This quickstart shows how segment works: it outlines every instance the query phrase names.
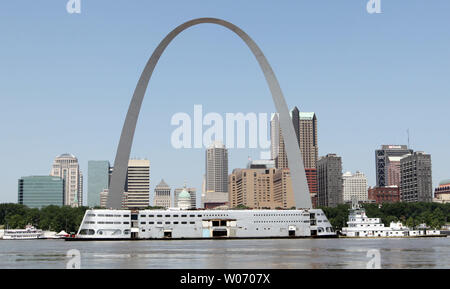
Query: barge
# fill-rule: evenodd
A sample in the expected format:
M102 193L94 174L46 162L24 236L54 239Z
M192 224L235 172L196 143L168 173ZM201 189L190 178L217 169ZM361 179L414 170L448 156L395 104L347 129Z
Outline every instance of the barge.
M75 238L65 238L69 241L128 240L194 239L213 239L217 238L226 239L282 238L332 238L337 236L323 211L318 209L280 210L182 210L178 209L158 210L128 210L95 209L86 211L82 222Z

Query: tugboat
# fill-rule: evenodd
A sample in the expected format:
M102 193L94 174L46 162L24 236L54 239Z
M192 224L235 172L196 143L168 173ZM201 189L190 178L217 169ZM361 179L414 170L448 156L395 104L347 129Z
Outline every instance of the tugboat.
M391 222L389 227L385 227L380 218L369 218L366 214L365 209L361 207L356 199L352 199L352 206L348 218L347 227L342 228L339 236L348 237L359 238L382 237L393 237L397 238L404 237L444 237L447 235L442 235L439 230L412 230L404 225L400 222Z

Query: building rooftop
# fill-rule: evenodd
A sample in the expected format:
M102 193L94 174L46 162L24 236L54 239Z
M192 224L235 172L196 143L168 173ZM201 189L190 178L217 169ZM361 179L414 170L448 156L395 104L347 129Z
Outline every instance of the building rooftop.
M439 187L440 186L450 185L450 179L446 179L442 181L439 183Z
M57 158L67 158L76 159L76 158L73 154L65 153L63 154L62 154L56 157Z
M222 141L216 141L212 142L209 146L209 148L225 148L225 146Z
M156 187L157 188L170 188L168 184L167 184L162 178L160 182Z
M311 120L315 117L315 113L313 112L300 112L300 119L303 120Z

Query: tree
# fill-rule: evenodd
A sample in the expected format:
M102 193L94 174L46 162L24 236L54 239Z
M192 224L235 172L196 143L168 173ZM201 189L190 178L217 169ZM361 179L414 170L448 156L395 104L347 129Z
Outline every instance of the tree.
M414 229L415 225L414 219L411 217L409 217L406 221L406 226L411 229Z

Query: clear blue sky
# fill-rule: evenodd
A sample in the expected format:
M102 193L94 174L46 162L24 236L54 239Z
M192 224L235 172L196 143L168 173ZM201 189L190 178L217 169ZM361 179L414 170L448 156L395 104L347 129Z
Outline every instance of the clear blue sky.
M342 156L344 171L361 171L367 174L370 186L375 183L374 150L382 144L405 144L407 140L406 130L410 128L412 148L432 154L434 186L443 178L450 178L450 136L449 132L450 84L450 0L382 0L382 14L369 15L366 11L366 0L289 1L257 0L200 1L196 0L140 1L82 0L82 14L70 15L65 11L66 0L36 1L15 0L0 2L0 202L17 202L17 179L22 176L49 174L54 156L67 152L76 155L86 177L88 160L113 160L128 105L140 74L149 56L166 33L183 22L195 17L219 17L234 23L242 28L258 43L272 65L290 107L297 105L304 111L315 111L319 117L319 154L336 153ZM262 74L246 46L231 32L215 25L202 25L190 29L178 37L169 47L156 68L144 101L134 141L132 156L149 158L151 162L151 190L163 178L173 187L182 185L185 180L200 191L204 164L204 150L174 150L169 143L173 128L169 118L178 111L192 114L193 104L203 104L205 112L272 112L274 108ZM258 159L259 150L230 150L230 169L246 166L248 155Z

